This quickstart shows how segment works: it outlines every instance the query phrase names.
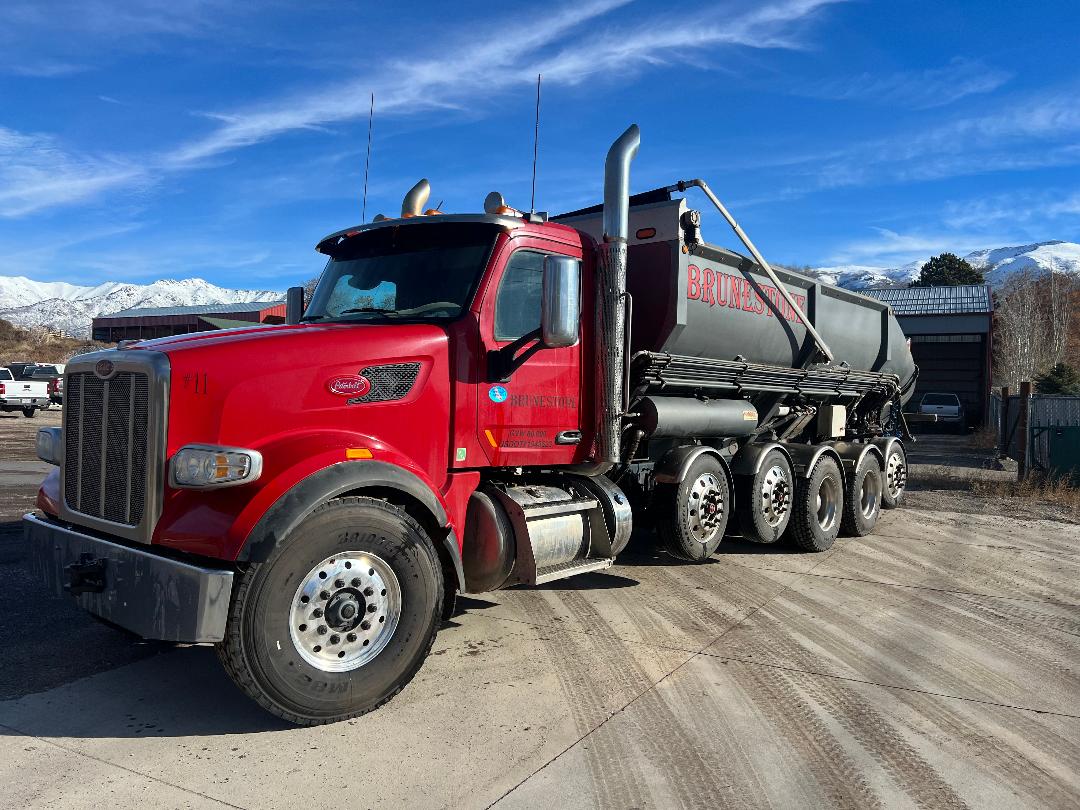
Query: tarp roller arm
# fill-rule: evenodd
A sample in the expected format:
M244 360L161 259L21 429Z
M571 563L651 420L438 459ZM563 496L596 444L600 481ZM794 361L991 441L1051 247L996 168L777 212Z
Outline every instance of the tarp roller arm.
M682 180L665 189L669 192L685 192L688 187L699 187L718 210L753 257L766 273L780 294L796 315L813 339L819 351L826 361L831 363L834 359L832 352L820 334L810 322L805 313L797 305L780 280L771 266L758 250L724 205L715 195L703 179Z

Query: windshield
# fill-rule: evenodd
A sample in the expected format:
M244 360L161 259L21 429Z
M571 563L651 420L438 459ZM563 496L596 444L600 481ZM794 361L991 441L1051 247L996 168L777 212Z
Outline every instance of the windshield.
M480 276L485 267L499 229L487 223L425 223L382 228L364 233L340 245L326 266L304 316L305 321L390 319L397 320L445 320L455 318L467 307Z
M924 396L922 402L924 405L947 406L958 406L959 402L957 396L950 394L939 394L931 393Z

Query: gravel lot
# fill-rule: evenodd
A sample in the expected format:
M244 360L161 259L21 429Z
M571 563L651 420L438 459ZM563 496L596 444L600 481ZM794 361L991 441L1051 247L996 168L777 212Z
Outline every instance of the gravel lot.
M60 420L47 412L34 420L0 415L0 577L5 615L0 631L0 804L6 807L49 806L285 807L333 804L361 807L914 807L1080 807L1080 529L1073 516L1030 512L945 490L914 490L908 508L888 513L872 538L841 541L827 554L808 555L731 540L708 565L681 565L645 550L607 571L532 590L510 590L462 600L462 611L440 631L432 656L414 682L385 708L352 722L312 729L285 728L242 697L219 670L212 649L142 644L100 625L40 588L25 574L16 520L29 508L44 466L33 460L33 430ZM990 470L960 439L947 447L926 436L913 463Z

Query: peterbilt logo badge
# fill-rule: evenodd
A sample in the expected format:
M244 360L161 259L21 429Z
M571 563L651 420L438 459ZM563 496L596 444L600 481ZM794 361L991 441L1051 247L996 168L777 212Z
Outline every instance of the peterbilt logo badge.
M371 384L369 380L364 377L356 375L334 377L327 383L327 387L330 392L337 395L349 397L362 397L371 391Z
M101 378L106 378L113 374L114 368L113 362L107 359L102 359L95 364L94 369L95 374Z

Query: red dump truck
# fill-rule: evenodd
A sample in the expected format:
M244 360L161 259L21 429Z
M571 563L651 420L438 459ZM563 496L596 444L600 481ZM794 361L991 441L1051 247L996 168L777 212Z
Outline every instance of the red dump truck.
M289 290L289 323L158 339L77 357L66 367L63 427L39 431L37 454L54 465L24 526L33 565L47 584L96 616L146 638L213 644L234 682L268 711L297 724L320 724L368 712L396 694L416 674L457 594L544 583L608 567L629 542L634 518L653 528L674 562L706 560L729 531L763 544L786 540L797 550L826 550L841 530L857 536L872 532L881 508L899 504L905 487L903 406L917 374L905 339L888 308L878 301L769 266L704 182L694 179L631 197L628 173L640 139L635 125L614 143L607 157L603 205L554 217L515 210L493 191L481 213L453 215L424 209L429 189L423 180L407 194L400 217L384 218L326 236L316 247L329 261L305 310L300 288ZM709 245L685 194L698 187L735 229L751 256Z

